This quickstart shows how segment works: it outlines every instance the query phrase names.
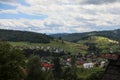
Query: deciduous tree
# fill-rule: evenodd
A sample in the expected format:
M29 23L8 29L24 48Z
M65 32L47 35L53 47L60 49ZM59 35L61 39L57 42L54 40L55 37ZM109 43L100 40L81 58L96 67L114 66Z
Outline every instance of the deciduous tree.
M15 49L9 44L5 42L0 42L0 80L20 80L23 76L22 69L20 68L24 66L24 56L20 50Z

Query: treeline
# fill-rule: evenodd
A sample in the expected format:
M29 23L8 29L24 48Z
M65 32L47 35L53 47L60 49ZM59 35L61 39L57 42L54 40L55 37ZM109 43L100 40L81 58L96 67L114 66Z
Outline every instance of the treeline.
M117 30L103 31L95 31L91 32L79 33L74 33L63 35L65 34L61 35L63 34L57 34L59 35L55 34L51 35L55 37L57 38L62 37L62 39L67 41L76 42L83 38L90 36L101 36L109 38L115 40L120 40L120 34L119 36L120 32L120 29L117 29Z
M22 41L36 43L49 43L51 39L52 39L54 38L45 34L38 33L32 32L22 31L10 30L6 30L0 29L0 40L5 41L12 41L17 42Z

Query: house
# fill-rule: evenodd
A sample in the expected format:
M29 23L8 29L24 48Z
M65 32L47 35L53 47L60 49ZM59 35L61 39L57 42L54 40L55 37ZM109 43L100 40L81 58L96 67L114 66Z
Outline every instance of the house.
M41 65L44 70L47 70L52 69L52 68L54 65L50 63L46 62L42 62Z

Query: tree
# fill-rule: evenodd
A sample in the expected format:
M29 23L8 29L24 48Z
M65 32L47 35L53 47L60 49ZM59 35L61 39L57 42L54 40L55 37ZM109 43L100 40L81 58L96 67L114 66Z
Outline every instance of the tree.
M54 57L53 61L54 65L53 69L53 73L55 80L60 80L62 72L61 66L60 63L60 59L58 57Z
M24 67L24 56L20 50L15 49L9 44L5 42L0 42L0 80L19 80L24 77L23 76L23 75L21 67Z
M64 39L63 41L62 37L57 38L60 40L63 45L64 43Z
M29 59L27 65L27 73L28 71L27 76L27 80L42 80L42 72L40 64L41 64L40 61L40 60L39 56L36 56L32 55Z
M74 55L72 57L71 66L71 70L72 78L73 80L77 80L77 70L76 63L76 59Z
M118 46L119 44L119 50L120 48L120 41L119 39Z
M62 37L57 38L60 40L62 40Z
M103 75L103 72L101 71L95 71L97 72L93 72L85 79L88 80L101 80Z
M63 79L66 80L71 80L72 78L71 72L71 68L69 67L65 67L63 74Z
M72 55L71 66L65 68L63 75L64 80L78 80L77 71L76 62L75 64L76 61L75 56Z
M86 50L90 53L92 53L97 54L95 53L99 54L100 50L96 45L98 44L95 43L87 43L88 47L88 50Z

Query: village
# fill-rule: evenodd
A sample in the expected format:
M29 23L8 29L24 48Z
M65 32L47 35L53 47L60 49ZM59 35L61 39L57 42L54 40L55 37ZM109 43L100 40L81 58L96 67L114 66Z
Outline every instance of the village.
M48 70L52 69L52 68L54 65L52 61L52 57L59 57L60 59L60 64L65 67L69 67L71 66L72 54L69 52L67 52L62 49L57 48L53 48L49 46L45 47L41 46L36 46L26 47L22 47L18 46L20 47L14 47L21 50L23 50L23 51L26 56L26 57L30 57L31 54L40 56L42 62L41 63L42 69L44 70ZM107 68L105 67L109 64L109 60L112 59L114 60L118 58L118 54L114 53L111 54L109 53L98 55L96 55L92 53L90 54L91 53L83 55L79 53L78 53L74 55L75 57L75 63L77 67L83 67L85 69L89 69L95 67Z

